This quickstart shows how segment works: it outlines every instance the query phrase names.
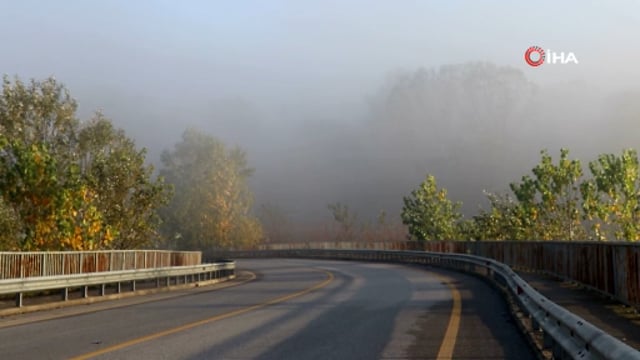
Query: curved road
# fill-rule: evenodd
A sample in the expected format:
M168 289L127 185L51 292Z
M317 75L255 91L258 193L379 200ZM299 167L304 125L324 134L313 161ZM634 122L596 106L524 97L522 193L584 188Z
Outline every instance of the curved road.
M512 321L505 303L496 291L478 278L454 272L391 264L287 259L239 260L237 268L248 271L234 282L193 290L57 310L0 320L0 357L10 359L76 358L119 359L444 359L534 359L532 352Z

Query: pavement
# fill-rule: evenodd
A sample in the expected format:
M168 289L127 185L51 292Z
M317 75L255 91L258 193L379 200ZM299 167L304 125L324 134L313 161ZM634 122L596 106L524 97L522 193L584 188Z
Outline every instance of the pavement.
M513 320L504 298L488 283L477 277L452 271L394 264L292 259L238 260L238 267L254 274L253 279L238 286L229 286L220 291L193 290L189 294L103 309L104 303L84 306L87 311L80 314L64 314L0 327L0 354L6 359L89 359L258 359L262 360L289 359L502 359L535 360L535 354Z
M552 301L633 347L640 350L640 315L637 309L625 305L609 297L571 282L565 281L549 276L524 272L518 274L535 289Z

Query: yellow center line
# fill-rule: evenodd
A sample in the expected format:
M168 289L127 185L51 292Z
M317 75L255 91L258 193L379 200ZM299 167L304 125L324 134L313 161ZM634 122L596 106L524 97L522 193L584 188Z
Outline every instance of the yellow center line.
M270 300L266 302L246 307L183 325L147 335L130 340L71 358L71 360L76 360L87 359L149 341L197 327L203 325L243 314L269 306L280 303L302 296L327 285L334 279L334 275L330 272L325 270L320 270L327 275L326 279L310 287L300 291Z
M453 302L453 304L449 321L445 334L437 355L437 360L448 360L452 359L460 324L461 314L461 296L456 287L447 280L444 280L451 291Z
M96 298L95 307L89 308L80 307L72 305L63 312L56 314L44 312L36 314L32 314L28 317L23 317L3 319L0 325L0 329L21 325L30 324L37 322L53 320L115 309L148 303L173 299L187 295L192 295L221 290L232 287L239 286L256 279L257 277L254 273L244 270L232 281L219 282L211 285L207 285L208 280L202 282L205 286L200 286L192 287L188 293L182 292L174 292L169 289L176 286L166 287L159 292L152 291L149 295L155 295L159 296L158 298L150 297L146 299L132 292L119 294L112 294L111 300L128 300L127 302L109 301L101 301L104 299ZM124 295L124 297L118 299L115 295ZM179 287L185 285L177 285ZM73 300L68 302L70 304ZM39 305L32 305L37 307Z

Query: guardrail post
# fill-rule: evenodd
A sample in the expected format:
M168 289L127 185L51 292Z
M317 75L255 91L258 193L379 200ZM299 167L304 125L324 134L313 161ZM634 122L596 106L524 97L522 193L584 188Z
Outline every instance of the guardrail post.
M6 286L0 286L0 294L12 295L16 307L23 307L24 292L51 291L60 291L60 301L66 301L70 299L69 291L77 288L83 299L91 297L90 286L96 286L100 296L106 296L106 288L108 284L115 284L117 293L123 293L122 285L128 288L130 281L131 291L137 291L137 281L155 281L158 288L163 282L164 277L169 288L172 284L172 277L174 284L179 285L182 278L187 283L194 283L199 282L217 273L234 274L234 269L222 269L230 264L203 264L196 266L189 266L189 269L178 268L174 269L140 269L136 271L128 271L118 274L96 274L92 271L86 271L95 260L84 257L89 267L83 269L84 275L76 274L80 269L76 266L79 255L74 261L70 260L66 264L72 267L68 269L73 273L58 277L46 276L39 276L41 272L36 267L24 268L25 275L29 275L29 271L34 270L37 276L31 278L7 280ZM52 268L47 268L46 272L52 271L59 272L60 262L53 262L51 256L47 261ZM29 261L28 254L24 256L16 254L11 256L15 259L12 263L17 263L21 257ZM43 259L35 257L38 261ZM137 263L142 265L142 260Z
M553 338L551 337L549 333L543 331L543 344L544 348L548 348L547 349L556 347L555 346L555 342Z
M539 331L541 330L540 325L534 316L529 315L530 320L531 322L531 326L533 330ZM524 306L522 306L522 308L527 308Z

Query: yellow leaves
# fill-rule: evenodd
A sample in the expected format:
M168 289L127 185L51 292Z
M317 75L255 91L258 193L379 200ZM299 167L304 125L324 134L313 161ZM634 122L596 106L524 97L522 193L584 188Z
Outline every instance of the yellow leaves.
M62 239L62 244L66 249L71 250L82 250L82 232L80 226L75 226L74 229L73 233L66 237Z
M54 234L55 227L55 223L50 219L44 219L44 221L38 221L35 225L34 236L34 242L38 248L44 247L48 242L49 244L50 239Z
M0 183L0 199L15 213L10 226L0 227L0 231L6 228L17 234L15 243L22 249L49 250L97 248L107 246L124 231L129 242L123 246L138 246L148 240L157 225L155 210L169 195L162 181L152 182L152 167L145 165L145 152L136 148L135 143L120 130L113 127L109 120L99 116L91 123L81 125L75 116L76 104L64 87L53 79L23 83L18 79L11 81L5 76L0 92ZM0 248L7 248L6 242L0 237ZM0 219L0 225L9 223Z
M92 192L85 185L75 189L65 189L58 194L57 206L46 207L34 207L34 211L23 218L33 230L31 234L31 242L36 250L86 250L106 247L114 238L112 231L106 232L110 228L104 224L103 214L97 209L92 200ZM53 199L41 199L35 196L32 200L34 205L51 202Z
M90 236L94 236L99 233L100 230L102 230L102 223L98 221L93 221L88 230L88 235Z
M40 165L42 162L42 158L41 154L37 153L35 153L33 159L36 165Z
M210 136L191 129L184 132L181 142L176 145L173 151L167 153L163 160L164 168L161 173L169 183L174 184L175 194L173 200L165 212L166 223L171 223L172 228L165 230L170 234L183 234L181 246L196 248L203 246L210 246L230 248L239 246L245 240L242 236L258 236L256 231L244 235L240 230L248 216L252 198L247 183L247 178L251 172L247 169L245 153L237 149L227 149L223 143Z
M108 244L112 242L114 238L112 231L110 227L107 227L105 231L104 238L105 245L106 244Z
M87 202L91 200L95 196L95 192L86 186L82 186L81 191L80 189L79 194L83 201Z

